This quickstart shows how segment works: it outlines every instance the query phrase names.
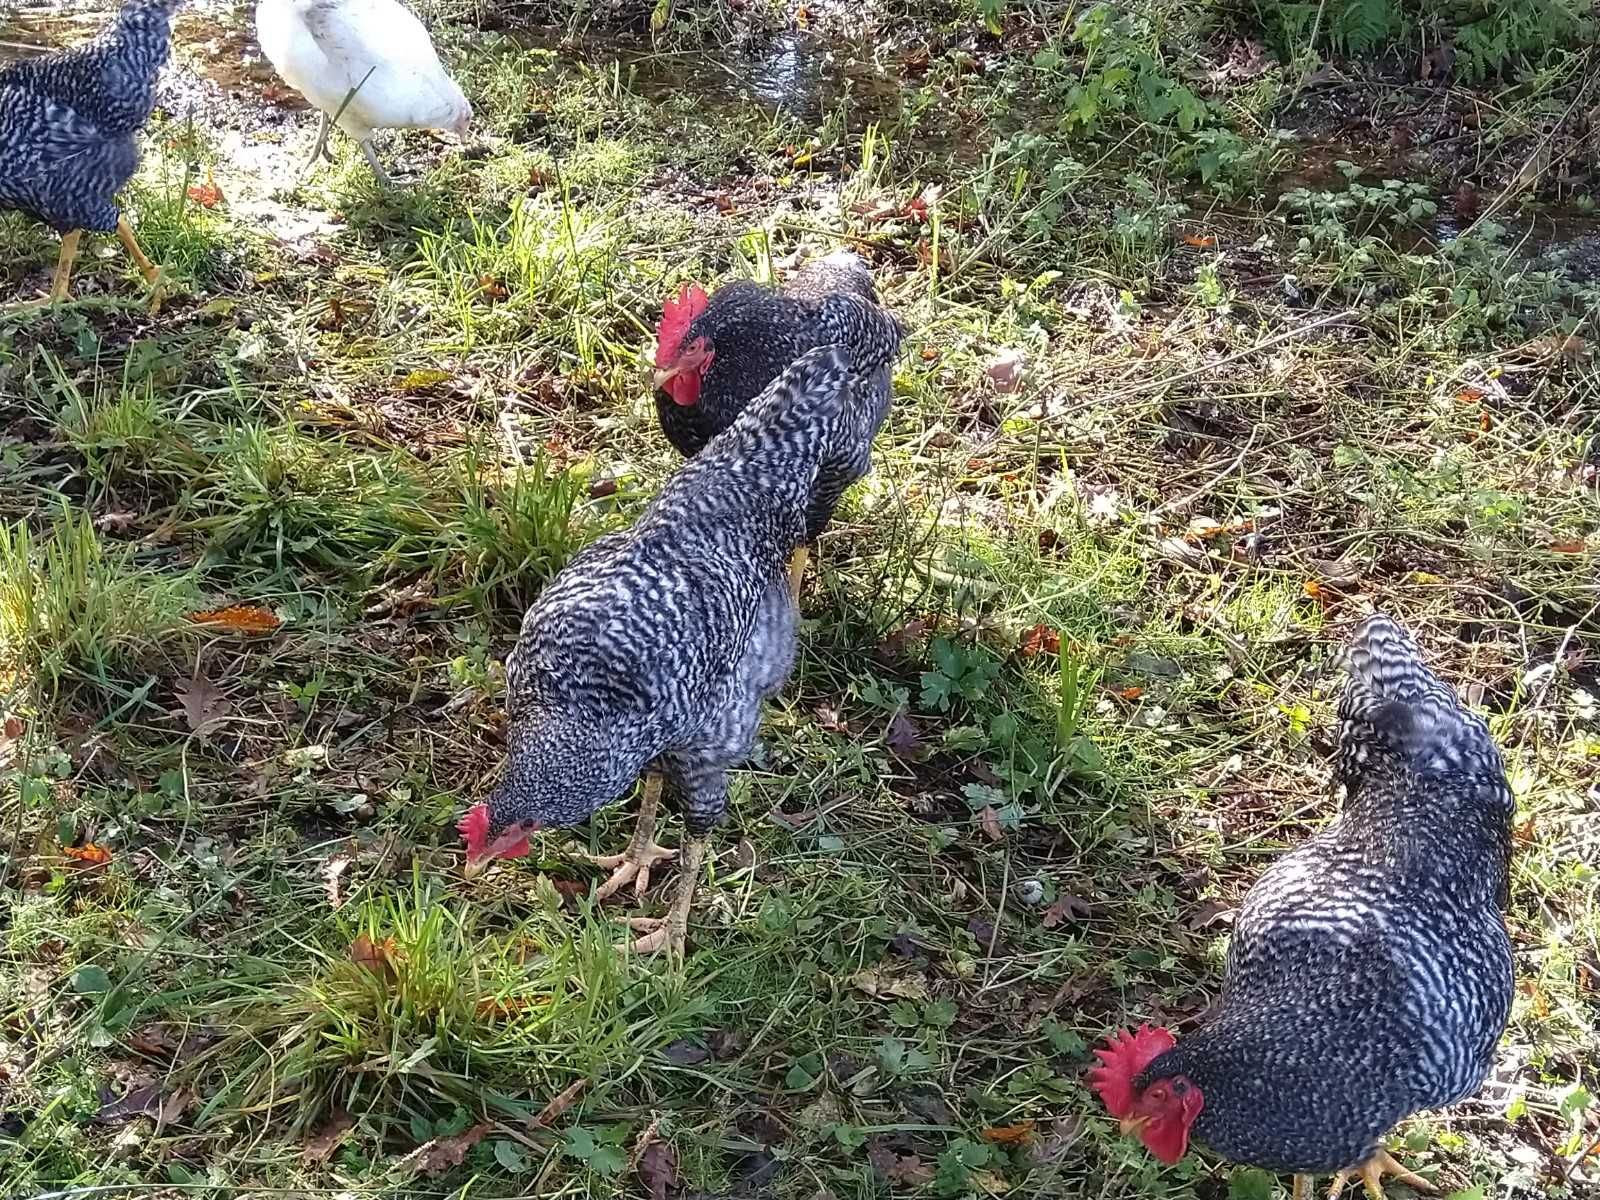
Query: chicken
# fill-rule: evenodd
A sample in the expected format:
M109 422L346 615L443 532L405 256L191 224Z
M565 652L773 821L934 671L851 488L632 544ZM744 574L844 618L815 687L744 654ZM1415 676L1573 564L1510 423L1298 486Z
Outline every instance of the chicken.
M1295 1200L1309 1197L1315 1174L1336 1173L1335 1196L1355 1174L1374 1200L1381 1200L1385 1173L1428 1191L1431 1185L1397 1165L1381 1141L1398 1122L1418 1112L1451 1104L1474 1093L1486 1075L1510 1012L1513 962L1502 912L1507 898L1512 800L1502 760L1486 729L1425 666L1410 635L1387 617L1375 616L1359 628L1346 656L1350 677L1341 701L1336 776L1347 792L1343 812L1331 824L1269 867L1248 893L1237 916L1220 1002L1201 1028L1179 1043L1163 1028L1118 1033L1098 1054L1103 1063L1088 1078L1110 1111L1164 1163L1179 1161L1192 1134L1226 1159L1294 1175Z
M875 385L899 345L889 338L871 355L845 347L820 347L799 357L729 426L671 478L630 529L602 537L572 560L528 611L508 666L508 760L504 778L486 803L476 804L457 826L467 844L469 874L495 859L525 855L533 830L576 825L616 799L649 766L635 837L624 855L599 861L616 869L599 893L606 896L633 879L641 891L652 867L674 854L654 843L656 804L663 790L682 807L690 840L685 845L681 887L666 920L634 946L643 953L666 945L681 957L691 900L710 830L723 819L728 801L727 770L745 759L755 739L762 701L783 685L792 667L798 614L784 576L784 564L806 535L807 516L820 492L840 490L865 474L887 403L860 403L859 389Z
M779 290L745 280L725 285L709 298L699 286L686 287L666 303L658 329L655 359L656 409L667 440L685 456L696 455L712 437L727 428L752 399L803 352L821 345L846 345L877 359L891 341L897 346L905 331L879 305L871 274L863 261L851 251L840 251L806 264ZM841 492L819 492L808 516L806 543L813 543L829 522ZM859 401L870 406L886 406L890 385L890 357L862 393ZM797 595L809 550L802 545L790 565L791 590Z
M464 137L473 115L471 104L441 64L430 37L421 22L397 0L260 0L256 13L257 41L278 74L320 111L319 130L310 162L326 156L330 117L359 144L376 178L387 186L391 182L378 159L371 138L377 128L443 129Z
M52 286L46 299L9 306L15 308L60 302L68 297L71 273L83 231L114 232L151 287L151 311L160 309L160 271L144 254L114 197L138 169L138 135L153 112L156 77L169 56L171 15L183 0L127 0L111 24L89 43L0 67L0 207L21 211L59 231L62 241Z

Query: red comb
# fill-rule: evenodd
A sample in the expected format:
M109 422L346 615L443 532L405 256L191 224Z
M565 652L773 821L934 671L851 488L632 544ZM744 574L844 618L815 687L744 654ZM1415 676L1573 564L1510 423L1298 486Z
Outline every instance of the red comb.
M657 331L658 339L654 365L659 369L667 369L676 357L689 328L693 322L708 305L707 293L698 285L684 285L675 298L667 299Z
M490 826L490 818L487 803L479 802L470 809L458 822L456 828L466 843L469 856L474 858L482 856L486 850Z
M1175 1046L1177 1042L1169 1031L1143 1024L1135 1034L1123 1029L1112 1035L1105 1047L1094 1052L1103 1064L1089 1071L1086 1078L1113 1117L1122 1118L1131 1112L1134 1099L1133 1081L1156 1057Z

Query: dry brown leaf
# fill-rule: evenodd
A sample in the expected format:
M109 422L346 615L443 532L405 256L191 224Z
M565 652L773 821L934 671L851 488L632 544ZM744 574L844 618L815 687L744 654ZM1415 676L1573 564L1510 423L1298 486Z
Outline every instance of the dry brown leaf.
M1001 826L997 810L991 805L986 805L978 814L979 824L983 833L992 842L1001 842L1004 838L1004 832Z
M1131 685L1118 689L1117 694L1120 699L1130 702L1138 700L1144 693L1144 688L1139 685Z
M3 731L5 739L13 741L20 739L25 729L22 719L13 715L9 715L4 718Z
M1466 405L1476 404L1482 401L1485 396L1484 390L1470 386L1464 388L1457 392L1455 398L1458 403Z
M187 684L176 691L176 697L184 712L186 723L191 731L198 731L207 725L227 715L231 710L231 703L211 681L197 671Z
M1008 1145L1028 1142L1031 1139L1035 1128L1035 1121L1027 1120L1012 1125L991 1127L984 1129L981 1136L988 1142Z
M1060 635L1058 631L1043 623L1035 625L1024 631L1020 639L1017 652L1021 657L1030 658L1043 654L1056 655L1060 648Z
M121 1098L104 1104L94 1117L95 1121L102 1124L120 1124L142 1116L154 1117L159 1129L178 1120L192 1107L198 1097L192 1089L182 1088L170 1093L163 1093L157 1085L152 1084L134 1088Z
M342 1110L336 1110L302 1146L301 1163L307 1166L319 1165L327 1161L354 1123L350 1115Z
M922 756L926 750L919 724L905 712L901 710L891 719L885 732L884 745L897 757L906 761L912 761Z
M1081 917L1086 918L1093 915L1094 907L1092 903L1074 895L1063 893L1054 902L1045 909L1040 922L1046 928L1053 928L1065 921Z
M666 1200L668 1190L678 1185L677 1155L670 1143L660 1140L651 1140L638 1155L637 1171L652 1200Z
M1006 349L996 356L985 368L985 375L997 393L1003 394L1014 393L1020 389L1024 377L1025 361L1021 351L1014 349Z
M435 1138L419 1147L401 1161L422 1174L438 1174L460 1165L470 1149L483 1139L491 1127L486 1123L480 1123L457 1135Z
M275 632L283 622L271 611L262 607L250 605L235 605L217 609L191 613L188 618L191 622L224 628L236 632L254 634Z
M1185 234L1181 239L1185 245L1197 248L1214 248L1218 241L1214 235L1201 235Z
M367 934L361 934L350 944L349 955L351 961L392 984L397 978L394 966L400 955L394 939L391 937L375 944Z
M530 1126L541 1127L548 1126L566 1113L584 1092L588 1083L587 1079L580 1079L566 1088L556 1096L536 1115L529 1120Z
M868 995L878 999L897 998L921 1001L928 999L928 990L925 980L915 975L896 976L882 968L868 968L853 975L850 980L851 985Z
M212 168L208 166L206 181L202 184L191 184L187 190L187 197L203 208L208 209L213 208L224 199L223 194L219 186L215 183Z
M1584 539L1577 538L1558 541L1551 544L1550 548L1554 553L1569 554L1581 554L1587 550L1587 545Z

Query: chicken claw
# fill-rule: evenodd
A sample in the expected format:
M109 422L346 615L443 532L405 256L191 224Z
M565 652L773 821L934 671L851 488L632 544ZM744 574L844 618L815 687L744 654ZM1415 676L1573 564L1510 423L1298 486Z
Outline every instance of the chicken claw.
M677 851L658 845L653 838L662 783L661 775L652 773L646 776L634 835L626 851L619 855L589 856L597 865L613 870L613 874L596 892L596 900L603 900L618 892L631 881L635 884L635 896L642 896L648 888L652 869L660 863L675 858Z
M644 934L631 942L619 945L619 949L627 948L639 955L652 954L666 947L673 958L681 961L685 953L688 918L707 842L703 836L689 841L684 848L682 878L679 891L665 918L630 918L627 922L630 928Z
M1380 1148L1372 1157L1358 1167L1339 1172L1329 1192L1328 1200L1337 1200L1351 1176L1359 1176L1370 1200L1386 1200L1382 1182L1384 1175L1392 1176L1416 1190L1428 1194L1435 1194L1437 1189L1430 1181L1410 1171L1399 1163L1385 1149Z

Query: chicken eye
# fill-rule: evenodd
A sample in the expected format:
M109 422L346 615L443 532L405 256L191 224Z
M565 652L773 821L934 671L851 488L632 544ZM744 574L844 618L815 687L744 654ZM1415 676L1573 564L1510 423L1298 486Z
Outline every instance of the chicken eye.
M1180 1096L1185 1095L1188 1089L1188 1085L1182 1081L1174 1082L1173 1091L1175 1095Z

